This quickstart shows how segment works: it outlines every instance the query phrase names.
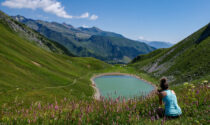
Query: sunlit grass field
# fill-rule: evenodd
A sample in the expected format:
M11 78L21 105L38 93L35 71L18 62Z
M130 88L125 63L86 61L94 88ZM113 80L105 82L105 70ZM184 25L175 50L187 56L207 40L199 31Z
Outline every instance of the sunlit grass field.
M147 97L141 97L127 101L123 99L111 100L102 99L99 101L93 99L94 89L92 88L90 78L94 75L107 72L117 72L134 74L158 86L158 79L139 71L138 67L130 65L111 65L93 58L72 57L62 54L57 54L43 49L37 46L32 42L21 37L4 24L0 22L0 105L0 125L3 124L194 124L209 124L209 105L210 101L209 86L209 76L207 75L190 83L170 85L171 89L175 90L178 98L178 102L181 108L183 113L180 118L172 120L168 120L158 117L155 110L158 106L158 99L155 93L146 98Z

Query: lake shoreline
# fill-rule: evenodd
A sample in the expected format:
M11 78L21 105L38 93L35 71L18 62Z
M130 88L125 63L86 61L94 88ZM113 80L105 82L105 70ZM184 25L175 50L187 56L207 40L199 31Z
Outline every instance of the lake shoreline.
M141 80L153 86L154 88L154 90L149 93L146 97L151 97L149 96L156 92L157 88L157 86L151 82L148 81L136 75L131 74L127 73L111 72L113 73L102 73L97 75L93 75L90 80L91 80L93 89L95 90L94 97L95 100L100 100L101 96L99 89L96 87L96 83L95 85L94 79L101 76L105 76L118 75L122 75L131 76Z

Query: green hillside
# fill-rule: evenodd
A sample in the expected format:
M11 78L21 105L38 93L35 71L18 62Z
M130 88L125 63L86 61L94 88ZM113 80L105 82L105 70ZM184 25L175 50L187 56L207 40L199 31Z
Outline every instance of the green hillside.
M31 28L35 30L40 33L46 37L63 45L70 51L75 55L85 57L94 57L109 63L127 63L140 54L146 54L156 49L142 42L131 40L124 37L122 35L110 32L104 31L100 29L95 27L89 28L81 28L83 27L75 28L68 24L63 23L63 24L58 23L54 22L47 22L45 21L28 19L22 16L14 16L13 18L18 21L25 24Z
M60 45L48 40L32 30L17 22L0 12L0 70L0 104L6 102L10 102L16 99L21 99L31 101L38 99L45 100L54 100L55 96L59 99L65 96L66 97L78 98L81 97L92 97L94 91L90 85L90 81L89 79L93 72L96 72L105 68L111 67L109 65L101 61L97 60L93 58L86 58L72 57L68 56L71 55L65 48ZM32 34L34 41L28 39L30 36L27 34ZM27 38L25 36L29 37Z
M206 80L202 81L197 79L209 79L209 25L208 25L171 48L167 49L158 49L146 55L142 55L135 58L131 64L127 65L110 65L94 58L80 57L75 57L66 49L61 45L49 40L26 26L15 21L3 13L0 13L0 124L16 124L20 125L29 124L71 124L75 125L82 124L133 124L154 125L164 124L168 125L175 124L209 124L209 110L210 100L209 82ZM152 93L148 96L131 99L127 101L121 98L114 100L97 100L93 99L94 90L91 86L90 78L95 74L105 72L120 72L133 74L138 76L153 83L158 84L157 78L165 75L175 81L189 81L182 76L190 74L194 82L176 85L170 85L170 89L173 89L176 93L178 101L183 113L178 119L168 120L158 117L156 110L160 105L158 103L158 97L156 93ZM148 73L156 77L152 77L142 72ZM100 38L94 36L95 41ZM122 43L122 46L126 46L126 43ZM194 73L200 73L197 75L191 75ZM168 66L163 70L163 66ZM156 67L163 65L161 68Z
M210 79L210 28L210 24L208 24L188 37L183 40L172 47L167 49L159 49L148 54L139 56L134 59L131 65L135 67L140 71L143 71L148 73L158 78L163 76L167 76L169 80L175 83L181 83L185 81L191 81L197 79Z

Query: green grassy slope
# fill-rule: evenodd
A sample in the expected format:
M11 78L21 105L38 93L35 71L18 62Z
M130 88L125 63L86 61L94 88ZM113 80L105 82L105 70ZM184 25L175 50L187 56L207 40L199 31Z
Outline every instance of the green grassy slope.
M93 72L96 72L104 68L110 67L109 65L101 61L91 58L87 58L71 57L64 54L58 53L51 51L46 47L41 47L34 42L28 40L18 32L15 32L8 24L1 20L0 23L0 87L0 103L9 102L15 99L21 99L25 100L32 101L39 99L44 100L53 100L56 95L58 99L64 97L91 97L94 91L90 85L90 81L89 79Z
M151 74L157 77L167 76L170 80L174 82L179 83L186 81L191 81L195 79L206 78L210 79L210 27L210 23L180 42L172 47L168 49L160 49L146 55L141 55L135 58L131 64L139 70L141 70Z
M0 22L6 26L6 27L10 27L10 29L8 29L17 33L17 35L21 36L24 40L25 39L38 46L41 48L45 49L46 51L50 51L55 53L64 54L68 55L73 56L66 48L61 45L46 38L37 32L29 28L23 24L20 23L16 21L1 11L0 12Z

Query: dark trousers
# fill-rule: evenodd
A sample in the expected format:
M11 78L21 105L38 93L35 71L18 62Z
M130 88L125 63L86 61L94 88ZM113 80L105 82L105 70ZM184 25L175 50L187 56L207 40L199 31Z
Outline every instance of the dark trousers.
M156 111L159 117L162 118L163 118L165 114L165 110L163 108L159 108L157 109L156 110Z
M163 108L160 108L156 109L156 111L157 113L160 118L166 117L166 119L173 119L181 117L179 115L177 116L165 116L165 110Z

